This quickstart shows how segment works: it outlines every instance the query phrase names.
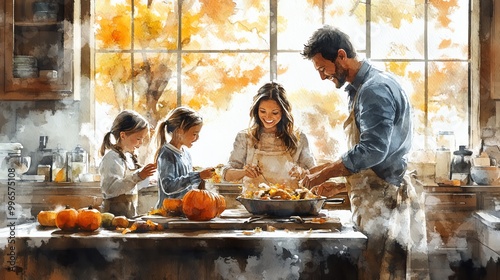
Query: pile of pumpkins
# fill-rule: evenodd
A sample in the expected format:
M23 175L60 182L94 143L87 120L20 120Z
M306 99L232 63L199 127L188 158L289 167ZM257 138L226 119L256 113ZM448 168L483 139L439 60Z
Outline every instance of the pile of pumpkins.
M102 222L102 217L100 211L96 209L91 206L77 210L66 205L66 208L58 211L54 210L41 210L37 216L38 221L42 226L51 227L55 226L62 230L71 231L79 229L83 231L93 231L97 229L101 226Z
M125 228L129 227L129 220L124 216L116 216L111 213L107 212L102 213L91 206L77 210L66 205L66 208L59 211L51 210L39 212L37 219L40 225L47 227L56 227L65 231L74 231L78 230L85 231L94 231L101 227L106 228ZM205 189L204 180L198 189L189 190L182 199L165 199L162 203L162 209L165 213L184 214L189 220L198 221L207 221L219 216L226 208L226 202L224 196ZM161 229L154 223L140 223L143 221L136 221L131 228L134 229L144 230Z
M108 212L101 213L98 209L96 209L91 206L77 210L66 205L66 208L58 211L54 210L41 210L37 216L37 219L41 226L48 227L56 227L65 231L75 231L79 230L84 231L94 231L101 227L106 228L124 228L128 227L129 223L128 219L124 216L116 216Z
M165 215L168 214L178 215L183 214L190 220L197 221L207 221L219 216L226 208L226 202L224 196L214 192L205 189L204 179L202 182L198 188L199 189L192 189L187 192L182 199L167 198L162 201L162 207Z

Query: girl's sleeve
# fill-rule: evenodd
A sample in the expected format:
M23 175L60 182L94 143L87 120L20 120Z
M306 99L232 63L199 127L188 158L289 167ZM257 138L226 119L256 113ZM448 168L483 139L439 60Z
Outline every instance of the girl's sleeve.
M173 155L165 152L161 152L158 158L158 178L161 191L168 196L173 196L184 192L198 185L201 181L199 172L192 171L192 166L187 166ZM186 152L184 156L188 157L187 161L191 162L190 154Z
M114 197L119 195L128 193L135 188L136 184L143 180L138 176L138 171L132 174L125 176L126 167L125 163L121 158L108 155L109 156L104 156L99 168L99 172L101 176L101 189L105 196L106 197Z

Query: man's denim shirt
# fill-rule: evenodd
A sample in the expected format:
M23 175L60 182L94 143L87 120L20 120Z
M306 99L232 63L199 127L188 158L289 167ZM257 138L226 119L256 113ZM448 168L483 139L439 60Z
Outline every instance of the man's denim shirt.
M381 178L399 187L407 167L406 156L410 150L412 139L412 128L411 109L408 97L396 79L388 73L375 68L365 59L352 84L347 85L345 90L349 93L349 108L354 105L355 121L360 133L360 142L341 157L347 169L354 173L370 168Z

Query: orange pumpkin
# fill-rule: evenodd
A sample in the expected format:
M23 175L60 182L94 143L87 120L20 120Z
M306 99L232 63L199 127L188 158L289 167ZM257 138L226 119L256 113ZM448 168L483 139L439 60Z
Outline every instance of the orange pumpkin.
M88 208L80 210L78 213L77 224L80 229L86 231L94 231L98 229L101 225L102 221L101 212L91 206L88 207Z
M227 205L226 204L225 197L219 194L216 196L217 202L217 216L220 216L223 211L225 210Z
M40 225L48 227L55 227L56 225L56 220L57 212L52 210L46 211L42 210L42 212L41 210L37 216L37 219L40 224Z
M183 202L182 199L169 198L165 198L162 203L163 209L165 209L167 213L180 214L182 213Z
M59 229L64 230L74 230L77 228L77 224L78 214L77 210L68 206L66 206L66 208L58 212L56 216L56 225Z
M203 179L200 184L199 189L193 189L187 192L183 199L182 198L183 203L182 210L186 217L190 220L201 221L205 221L213 219L225 210L226 205L224 197L216 193L214 193L205 189L205 182Z

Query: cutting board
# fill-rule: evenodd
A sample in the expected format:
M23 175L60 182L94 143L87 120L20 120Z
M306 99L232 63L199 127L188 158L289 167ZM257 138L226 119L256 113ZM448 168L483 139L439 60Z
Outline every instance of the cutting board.
M301 217L304 222L300 223L287 217L280 217L278 218L262 216L254 216L243 209L226 209L220 216L209 221L191 221L183 217L174 217L146 216L142 217L143 221L148 219L163 225L165 229L200 230L253 230L258 227L264 230L268 230L268 226L283 230L304 230L327 229L331 230L340 229L342 225L339 218L315 216L316 217ZM322 218L320 222L318 218ZM259 218L255 220L252 219Z

